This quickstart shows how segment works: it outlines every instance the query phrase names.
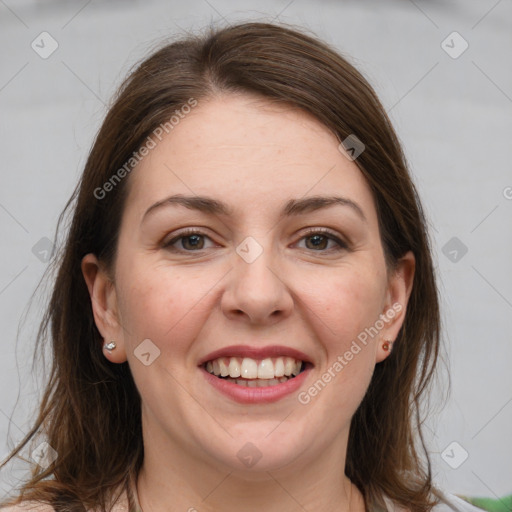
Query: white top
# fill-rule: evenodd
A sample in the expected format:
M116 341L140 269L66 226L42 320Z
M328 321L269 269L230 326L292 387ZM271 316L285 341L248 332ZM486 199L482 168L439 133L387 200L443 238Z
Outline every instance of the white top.
M432 512L480 512L483 510L474 506L454 495L445 493L441 493L443 497L442 501L432 509ZM35 502L27 502L24 504L11 507L1 508L1 512L54 512L53 507ZM113 512L129 512L126 494L123 494L118 502L111 511ZM394 504L390 499L384 498L389 512L406 512L406 509Z
M438 488L438 492L442 495L442 500L437 505L432 508L432 512L481 512L482 510L454 495L442 492ZM384 500L385 501L389 512L405 512L405 509L395 504L389 499L385 497Z

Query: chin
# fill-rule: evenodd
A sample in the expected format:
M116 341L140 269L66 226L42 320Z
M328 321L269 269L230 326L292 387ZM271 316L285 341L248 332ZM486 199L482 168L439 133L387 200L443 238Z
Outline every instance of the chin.
M285 440L278 438L282 436L274 436L266 434L255 436L251 436L246 434L238 439L233 439L220 451L217 446L213 451L204 446L204 452L209 452L212 459L217 459L217 467L222 464L228 470L249 481L256 481L267 480L270 475L266 473L287 468L295 464L302 451L298 453L297 446L304 446L304 440L294 442L292 437L287 433Z

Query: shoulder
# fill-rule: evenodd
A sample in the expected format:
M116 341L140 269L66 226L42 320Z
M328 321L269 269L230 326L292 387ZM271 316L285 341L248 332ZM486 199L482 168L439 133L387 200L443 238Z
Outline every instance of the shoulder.
M432 512L480 512L483 510L479 508L462 499L455 495L447 493L441 493L441 500L432 510Z
M55 509L49 504L36 501L27 501L17 505L4 507L0 508L0 512L55 512Z
M33 501L26 502L17 505L4 507L0 507L0 512L56 512L54 507L45 503ZM112 509L112 512L128 512L129 510L127 503L123 502L121 503L116 503ZM92 510L88 512L96 512Z
M431 510L431 512L481 512L483 510L471 504L455 495L436 489L435 493L440 501ZM387 512L410 512L409 510L399 506L385 496L384 498L387 508Z
M47 503L39 501L28 500L18 504L4 507L0 507L0 512L56 512L55 508ZM125 491L122 491L117 500L112 507L111 512L130 512L129 502L128 497ZM91 510L87 512L98 512L98 509Z

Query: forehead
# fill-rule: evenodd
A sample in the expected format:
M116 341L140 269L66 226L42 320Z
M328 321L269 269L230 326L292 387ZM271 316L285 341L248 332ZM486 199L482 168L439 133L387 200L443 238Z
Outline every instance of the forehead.
M268 210L273 204L280 209L284 200L312 195L331 195L338 192L351 199L356 199L365 209L374 210L371 192L359 168L338 150L339 141L324 125L310 115L288 105L277 105L259 97L248 95L225 95L201 102L174 126L137 166L131 175L128 206L141 215L143 209L171 194L202 195L217 196L229 203L238 214L244 215L247 209L261 207Z

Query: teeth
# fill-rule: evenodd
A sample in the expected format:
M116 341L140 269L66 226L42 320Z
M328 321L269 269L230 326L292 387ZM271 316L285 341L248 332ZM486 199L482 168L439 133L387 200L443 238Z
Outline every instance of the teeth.
M268 358L261 360L256 360L251 358L223 357L206 363L205 367L208 372L217 376L230 378L242 385L247 385L245 381L240 379L267 381L272 381L277 380L278 384L281 378L296 376L300 373L302 366L302 361L289 357ZM252 382L249 386L254 387Z
M230 377L234 378L242 376L241 375L241 366L238 359L236 358L230 358L229 365L229 373Z
M275 377L281 377L285 375L285 370L283 358L277 358L274 367L274 373Z
M295 360L293 358L287 357L286 357L284 361L285 373L285 375L291 375L294 369L294 364Z
M245 357L242 361L241 370L241 377L248 379L256 379L258 375L258 365L256 361Z
M290 379L287 377L282 377L278 379L251 379L253 380L246 379L235 379L227 378L226 380L230 381L242 386L247 387L257 387L274 386L285 382Z
M274 379L274 367L272 359L268 358L263 360L259 363L258 368L257 375L258 379Z
M225 358L221 358L217 361L219 361L220 373L220 375L224 377L229 375L230 373L228 365L229 365L229 360Z

